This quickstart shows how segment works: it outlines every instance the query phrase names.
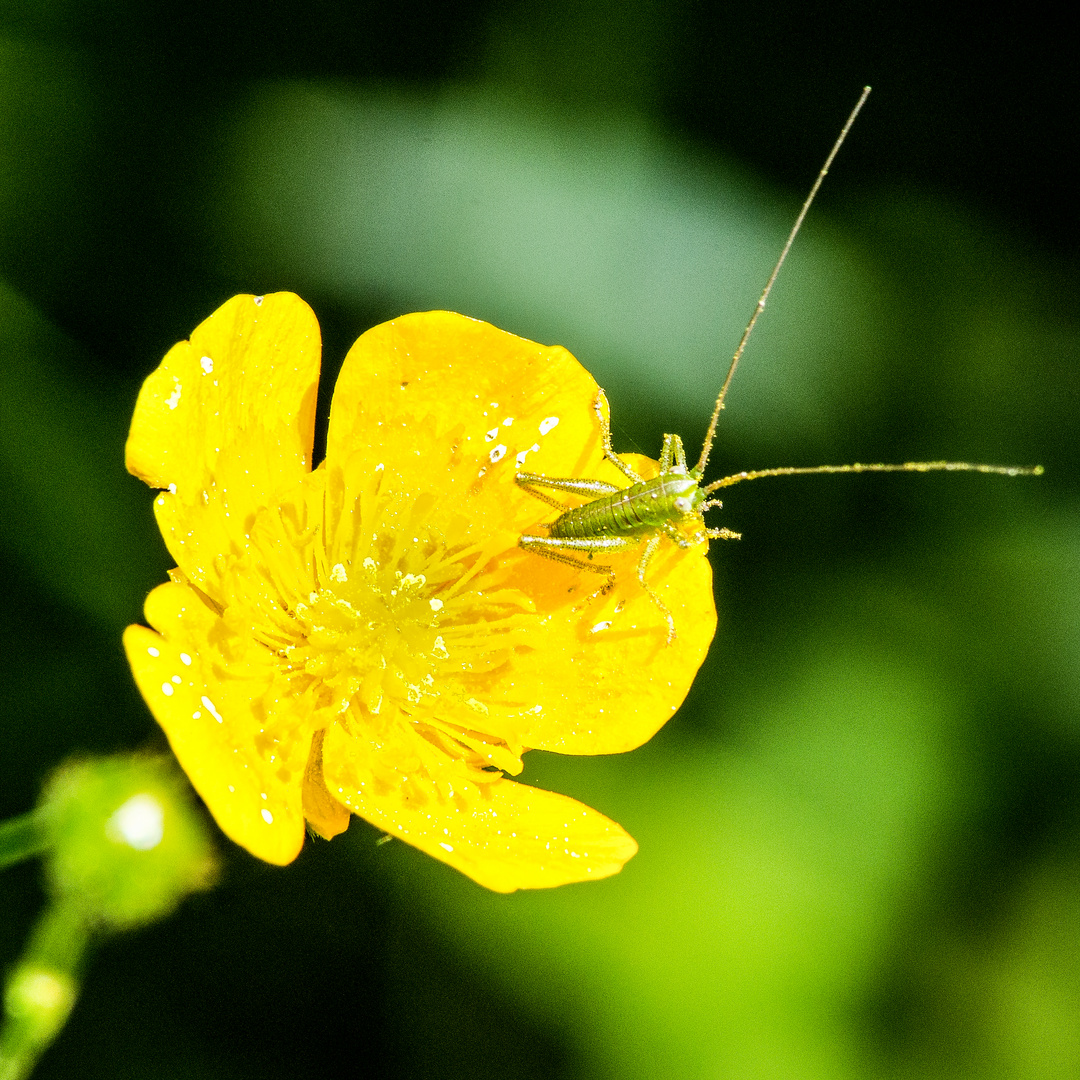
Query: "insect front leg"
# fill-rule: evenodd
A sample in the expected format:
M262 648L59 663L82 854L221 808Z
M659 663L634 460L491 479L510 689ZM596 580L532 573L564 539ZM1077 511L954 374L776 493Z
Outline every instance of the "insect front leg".
M706 536L711 539L741 540L742 536L741 533L722 527L718 528L714 528L706 529Z
M736 532L722 527L717 528L707 528L705 531L707 537L711 539L732 539L736 540L741 539L741 533ZM703 515L706 510L713 508L722 508L722 501L715 499L710 499L703 503L699 508L699 512Z
M693 547L700 542L700 534L694 534L697 538L692 540L687 537L671 522L666 522L660 527L664 534L681 548L688 549Z
M676 638L676 630L674 620L670 611L658 595L647 582L645 577L646 571L661 543L664 533L658 532L650 537L645 546L638 564L637 573L640 585L664 617L668 626L668 633L666 644L670 645Z

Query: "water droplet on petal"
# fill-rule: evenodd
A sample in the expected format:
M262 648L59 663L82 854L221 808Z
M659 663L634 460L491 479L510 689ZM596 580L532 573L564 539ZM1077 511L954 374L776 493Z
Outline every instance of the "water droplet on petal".
M215 718L219 724L223 723L223 719L216 709L215 704L205 695L201 697L201 702L203 705L211 714Z

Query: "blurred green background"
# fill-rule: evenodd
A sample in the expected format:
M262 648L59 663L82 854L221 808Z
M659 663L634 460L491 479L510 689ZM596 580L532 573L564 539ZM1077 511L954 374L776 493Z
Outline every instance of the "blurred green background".
M50 1077L763 1078L1064 1078L1080 1076L1080 410L1076 171L1080 116L1073 32L1037 7L971 22L939 5L624 3L371 2L0 0L0 816L28 811L49 771L70 754L160 746L162 740L132 685L118 637L170 565L152 522L150 492L123 472L122 446L138 386L168 348L233 293L295 289L313 305L325 332L324 403L347 345L372 323L415 309L450 307L575 353L610 393L618 447L657 454L664 431L679 431L695 450L731 352L804 193L863 82L876 88L800 239L730 394L711 470L945 457L1047 466L1041 481L944 475L774 480L732 489L713 522L744 532L742 542L714 544L720 630L686 706L647 748L616 759L527 757L525 779L580 797L628 827L642 851L616 879L549 892L498 897L358 821L334 844L311 843L289 869L263 866L222 839L223 879L164 924L108 942L91 965L82 1000L36 1075ZM0 967L13 962L43 900L37 867L0 874Z

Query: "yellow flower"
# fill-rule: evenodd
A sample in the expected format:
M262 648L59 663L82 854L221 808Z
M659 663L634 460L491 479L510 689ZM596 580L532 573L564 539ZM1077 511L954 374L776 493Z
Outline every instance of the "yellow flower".
M459 315L440 311L405 316L364 333L345 359L331 408L325 462L310 468L321 347L318 324L302 299L284 294L234 297L170 351L140 392L127 445L127 468L156 489L156 519L177 569L146 600L147 627L130 626L123 639L139 688L193 784L226 834L256 856L279 865L296 858L307 826L327 839L345 830L352 812L500 892L612 875L637 851L633 839L605 816L567 797L514 782L529 747L575 755L621 752L647 741L681 704L714 634L715 616L705 542L687 550L666 543L648 570L650 582L674 614L679 636L669 647L665 619L637 582L634 551L612 558L617 582L522 551L517 539L555 514L513 481L516 469L627 482L603 457L593 405L597 384L567 351L535 344ZM656 463L632 457L637 469L656 473Z

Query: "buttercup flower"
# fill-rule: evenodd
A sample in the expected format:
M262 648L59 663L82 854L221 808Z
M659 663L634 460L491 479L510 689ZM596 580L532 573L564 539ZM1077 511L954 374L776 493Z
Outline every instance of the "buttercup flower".
M514 482L515 470L627 482L603 457L594 407L597 385L572 356L447 311L408 315L367 331L350 350L336 385L323 464L310 468L321 342L315 316L298 296L235 296L170 351L139 394L127 447L127 468L156 489L156 518L177 570L146 599L147 627L130 626L123 639L139 687L193 784L226 834L260 858L283 865L299 854L306 826L327 839L345 830L353 812L497 891L549 886L615 874L637 847L618 824L570 798L513 781L529 747L575 755L623 752L647 741L680 705L712 639L716 621L704 541L688 550L666 542L649 568L648 579L674 616L679 636L669 645L666 619L637 582L635 551L610 558L616 581L522 551L517 541L556 514ZM656 474L656 462L627 456L644 475Z

